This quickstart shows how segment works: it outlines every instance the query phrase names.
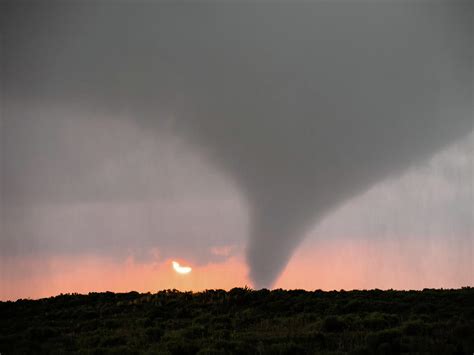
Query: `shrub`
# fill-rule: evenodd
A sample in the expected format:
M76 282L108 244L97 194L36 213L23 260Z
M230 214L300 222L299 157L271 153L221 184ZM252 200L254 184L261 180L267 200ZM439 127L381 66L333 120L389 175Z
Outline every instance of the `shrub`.
M145 333L147 340L151 342L159 342L162 337L164 333L163 329L160 327L154 326L156 327L152 327L146 328Z
M126 339L124 336L118 335L113 335L109 336L104 336L100 343L102 347L113 347L126 344Z
M403 332L408 335L412 336L421 335L425 333L426 329L426 327L424 323L420 320L413 320L415 321L410 321L404 324L403 327Z
M346 323L343 321L341 317L335 316L329 316L324 319L322 326L322 330L326 332L331 332L338 333L344 331L347 327Z
M377 332L368 335L367 340L367 344L370 350L375 353L380 354L395 354L400 352L401 331L398 329L388 329Z
M293 355L304 354L308 353L306 349L302 346L298 344L292 343L294 342L291 342L287 343L282 343L272 344L269 348L269 354L289 355Z

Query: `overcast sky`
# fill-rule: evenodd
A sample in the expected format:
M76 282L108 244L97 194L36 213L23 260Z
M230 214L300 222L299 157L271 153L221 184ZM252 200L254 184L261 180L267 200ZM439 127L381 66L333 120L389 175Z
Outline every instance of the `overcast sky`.
M440 245L450 240L451 249L445 251L458 270L472 282L472 264L473 212L473 2L409 2L215 3L155 2L119 3L87 2L2 3L2 39L1 224L0 253L8 271L30 272L15 266L26 258L79 257L92 254L99 259L112 257L119 262L132 255L142 263L178 257L198 265L225 262L234 257L248 267L248 282L258 287L272 287L278 280L302 242L318 256L331 240L346 245L359 241L397 242L407 265L421 262L424 253L407 254L407 245ZM308 288L318 284L308 273Z

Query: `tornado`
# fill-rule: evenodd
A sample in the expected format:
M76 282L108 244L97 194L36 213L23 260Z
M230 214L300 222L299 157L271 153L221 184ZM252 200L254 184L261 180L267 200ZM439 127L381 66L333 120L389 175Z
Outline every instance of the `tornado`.
M234 181L248 205L250 222L246 257L254 287L272 287L308 231L332 211L380 181L395 176L428 159L436 152L473 131L473 81L474 5L472 1L379 1L289 3L153 2L115 3L104 1L73 3L50 1L34 3L2 2L3 61L2 66L3 96L6 107L3 128L5 136L17 125L8 115L10 102L37 102L76 106L86 111L129 112L135 124L150 130L159 130L163 123L158 112L174 117L179 132L220 171ZM32 174L37 167L6 162L3 166L3 199L12 199L24 191L14 174ZM45 199L70 200L93 199L97 190L79 184L81 188L58 192L42 189ZM82 168L76 167L69 175L58 169L56 179L81 179ZM6 148L12 156L22 153L11 139Z

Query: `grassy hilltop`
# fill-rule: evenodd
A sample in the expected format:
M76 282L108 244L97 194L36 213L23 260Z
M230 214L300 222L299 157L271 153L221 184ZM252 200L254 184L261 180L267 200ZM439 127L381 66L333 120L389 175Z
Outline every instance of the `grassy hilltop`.
M235 288L230 291L212 290L196 293L167 290L153 294L127 293L98 293L62 295L41 300L19 300L15 302L0 302L0 351L2 355L21 353L105 353L128 354L140 353L157 354L391 354L407 353L428 354L472 354L474 350L474 287L454 290L390 291L373 290L344 292L265 290L254 291L246 288Z

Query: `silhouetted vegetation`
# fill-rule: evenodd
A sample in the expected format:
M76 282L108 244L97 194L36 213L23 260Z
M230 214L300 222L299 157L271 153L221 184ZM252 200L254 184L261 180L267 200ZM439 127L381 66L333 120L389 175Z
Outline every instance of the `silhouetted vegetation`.
M472 354L474 350L474 288L465 288L457 290L385 291L380 290L340 292L267 290L255 290L236 288L229 291L213 290L196 293L167 290L152 294L141 294L134 292L116 294L112 292L62 295L40 300L18 300L14 302L0 302L0 351L2 355L18 353L49 353L138 354L334 354L394 354L405 353L428 354Z

